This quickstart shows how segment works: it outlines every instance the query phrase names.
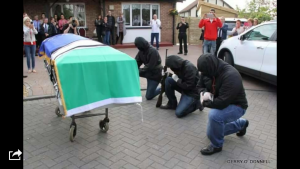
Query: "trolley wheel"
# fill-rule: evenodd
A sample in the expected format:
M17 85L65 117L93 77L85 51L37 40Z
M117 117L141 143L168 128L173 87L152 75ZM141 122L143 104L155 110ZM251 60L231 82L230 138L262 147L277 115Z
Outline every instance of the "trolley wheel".
M60 113L60 111L59 107L56 107L55 112L55 113L58 117L62 117L62 113Z
M74 139L76 135L76 126L75 125L71 125L69 133L69 138L71 142L74 142Z
M104 120L100 120L99 125L101 131L105 133L109 130L109 123Z

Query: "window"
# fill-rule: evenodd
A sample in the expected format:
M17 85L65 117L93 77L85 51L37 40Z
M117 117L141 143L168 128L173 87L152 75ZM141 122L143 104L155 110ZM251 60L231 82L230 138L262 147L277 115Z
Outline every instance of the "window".
M266 41L270 40L270 38L274 33L276 29L276 24L270 24L266 25L263 25L256 28L251 31L248 36L246 34L246 37L248 37L247 40L268 40Z
M79 26L77 27L86 27L86 19L85 4L81 3L56 3L51 9L51 16L54 16L55 14L60 18L61 13L63 13L65 18L66 19L68 20L70 16L74 16L78 21L79 22ZM50 6L52 5L51 3Z
M154 14L156 14L158 19L160 18L159 15L159 5L157 4L139 3L135 3L131 4L127 3L123 3L122 6L123 15L124 15L126 21L125 25L128 27L148 27L150 26L150 22L153 17Z

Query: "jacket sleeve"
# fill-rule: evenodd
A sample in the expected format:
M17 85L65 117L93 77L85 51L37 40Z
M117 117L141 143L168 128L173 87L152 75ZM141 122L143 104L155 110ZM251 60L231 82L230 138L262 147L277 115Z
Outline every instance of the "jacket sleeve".
M226 23L221 29L223 30L221 31L226 31L227 33L228 29L228 25Z
M241 78L237 73L235 74L229 74L224 76L222 80L222 85L219 90L219 94L218 97L214 98L213 102L208 106L210 108L223 109L229 106L236 97L242 88L243 84L242 83Z
M205 26L204 23L205 20L203 19L201 19L199 23L199 28L203 28L201 27Z
M34 26L33 28L33 32L34 34L38 34L38 32L35 28Z
M139 51L135 58L136 62L137 60L138 68L140 68L140 67L143 63L140 58L140 51Z
M178 86L184 90L192 90L196 87L195 84L195 80L197 71L193 70L191 67L187 67L186 71L184 73L184 79L178 79L177 84Z
M208 92L208 91L205 85L203 75L200 75L200 78L198 82L196 87L198 91L199 95L201 92Z
M176 29L179 29L179 24L178 22Z
M189 28L189 24L187 22L186 24L186 28Z
M228 32L229 37L230 36L234 34L236 30L235 26L232 30L233 31Z
M217 23L217 27L222 28L223 25L220 19L218 18L216 18Z

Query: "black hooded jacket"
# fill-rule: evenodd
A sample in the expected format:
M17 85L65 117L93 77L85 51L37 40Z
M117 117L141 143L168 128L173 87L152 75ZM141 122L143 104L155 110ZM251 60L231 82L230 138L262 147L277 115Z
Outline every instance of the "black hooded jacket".
M139 70L139 74L141 78L142 77L157 81L158 82L161 80L162 76L162 74L161 73L163 68L161 64L161 58L157 50L148 43L145 39L141 37L137 37L135 40L135 45L139 50L139 51L135 58L137 62ZM143 64L146 65L142 68L139 67Z
M242 81L242 78L239 72L235 68L218 58L211 54L205 54L199 57L197 65L198 69L201 73L201 77L197 85L198 92L206 91L214 94L214 99L207 107L211 108L222 109L226 108L231 104L237 105L242 107L243 109L247 109L248 105L245 92ZM211 85L212 86L206 86Z
M168 67L178 76L179 80L177 81L177 85L181 88L183 93L198 100L199 100L199 94L196 87L197 83L199 80L200 76L198 71L196 67L190 61L182 59L181 57L174 55L170 55L172 56L168 56L166 62L167 67Z

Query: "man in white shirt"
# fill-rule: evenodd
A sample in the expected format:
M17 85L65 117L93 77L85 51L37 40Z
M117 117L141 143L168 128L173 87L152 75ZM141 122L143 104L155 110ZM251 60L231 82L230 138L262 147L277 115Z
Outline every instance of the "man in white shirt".
M153 18L150 23L151 28L152 27L151 40L151 44L153 47L154 36L156 40L156 49L159 50L159 36L161 24L161 22L158 18L157 20L157 15L155 14L154 13Z
M236 22L236 28L235 26L231 32L230 31L228 35L230 36L233 35L231 36L236 36L244 32L245 30L245 28L243 27L241 27L241 22L242 21L238 20Z
M43 22L44 23L40 25L40 30L39 34L40 32L41 42L47 38L49 37L48 28L49 30L48 18L44 18Z

